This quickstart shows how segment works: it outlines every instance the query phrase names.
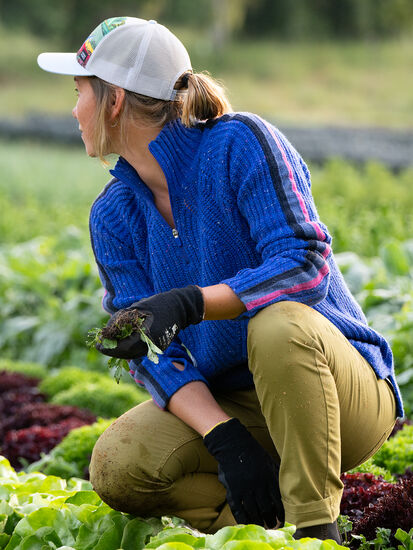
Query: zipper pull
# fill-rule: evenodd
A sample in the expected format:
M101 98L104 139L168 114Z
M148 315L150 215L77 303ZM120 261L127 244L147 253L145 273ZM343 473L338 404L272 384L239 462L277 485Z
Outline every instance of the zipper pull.
M179 238L179 234L177 229L175 228L173 228L172 231L173 236L176 240L177 239Z

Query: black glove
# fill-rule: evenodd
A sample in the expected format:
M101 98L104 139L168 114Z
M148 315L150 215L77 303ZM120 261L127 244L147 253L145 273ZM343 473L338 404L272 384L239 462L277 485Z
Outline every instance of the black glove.
M204 307L203 296L200 288L193 284L184 288L172 290L154 295L134 303L128 308L120 310L114 314L106 325L111 326L117 322L122 312L126 310L136 310L145 317L142 324L142 328L150 340L163 351L168 347L177 333L191 324L196 324L202 321L204 314ZM132 359L146 355L148 350L146 343L141 340L139 332L134 332L130 336L119 340L116 348L106 348L100 344L95 347L103 354L124 359Z
M204 442L208 450L218 461L218 478L227 490L227 500L236 521L241 524L253 523L270 528L275 527L278 521L284 524L285 516L278 483L278 477L279 467L272 458L254 438L242 423L237 418L233 418L212 429L204 438Z

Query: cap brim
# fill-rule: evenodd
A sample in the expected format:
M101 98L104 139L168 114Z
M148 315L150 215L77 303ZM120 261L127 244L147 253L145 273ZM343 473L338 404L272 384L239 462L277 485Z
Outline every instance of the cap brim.
M43 70L54 73L76 76L91 76L91 73L81 66L77 60L75 53L64 53L46 52L39 55L37 59L37 63Z

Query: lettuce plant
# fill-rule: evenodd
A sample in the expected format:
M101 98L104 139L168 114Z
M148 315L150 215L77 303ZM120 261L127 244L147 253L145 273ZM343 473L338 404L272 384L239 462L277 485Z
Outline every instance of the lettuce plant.
M120 416L128 410L149 398L149 396L146 391L135 386L125 384L121 385L114 384L109 378L96 382L91 382L75 385L68 389L60 392L53 396L50 402L62 405L74 405L78 407L88 409L97 416L108 418Z
M390 530L390 541L392 546L396 545L395 535L398 529L409 531L413 525L413 476L411 478L399 481L397 484L389 484L385 493L374 503L364 510L363 516L355 523L353 533L357 535L362 535L368 539L373 539L377 528L385 528Z
M88 468L93 448L97 440L114 419L105 420L101 418L98 421L90 425L84 426L74 429L66 435L63 439L49 454L45 454L40 460L30 465L27 469L28 472L40 471L48 475L53 475L68 479L71 477L76 477L88 479Z
M393 484L389 482L384 481L382 477L377 477L370 473L356 472L358 473L346 473L341 476L344 486L343 495L341 501L340 510L341 514L348 516L351 521L355 521L361 518L364 514L368 513L367 509L377 502L377 500L385 494Z
M76 385L92 382L107 381L108 376L97 372L85 370L75 366L63 366L53 371L39 383L39 390L51 398L60 392L67 390Z
M289 526L276 530L267 530L255 525L241 525L220 529L215 535L206 535L187 526L177 518L141 518L115 511L101 501L88 482L72 478L68 481L38 473L16 474L6 459L0 457L0 550L105 550L182 549L203 548L207 550L274 550L288 547L294 550L335 550L341 547L336 542L311 539L293 540L294 526Z
M413 468L413 425L406 425L401 429L393 437L387 440L378 452L374 455L373 460L375 464L388 470L394 474L403 474L407 468Z
M101 501L97 494L92 490L89 482L72 478L68 481L52 476L46 476L40 473L16 473L5 458L0 457L0 550L57 550L142 550L152 535L156 534L165 526L161 519L151 518L146 520L130 516L113 510Z

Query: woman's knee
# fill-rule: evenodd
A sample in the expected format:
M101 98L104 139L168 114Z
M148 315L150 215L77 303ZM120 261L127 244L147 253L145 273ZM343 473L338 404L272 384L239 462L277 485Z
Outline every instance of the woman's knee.
M125 511L125 504L131 489L131 485L133 480L130 475L132 466L129 462L128 453L125 449L125 443L121 443L122 436L115 434L116 426L111 429L106 430L95 444L92 455L90 465L90 480L95 491L101 498L105 502L113 508L119 510Z
M117 419L100 437L93 448L90 466L90 478L93 488L102 499L114 509L136 513L141 506L140 502L144 493L149 490L164 489L164 484L161 480L156 478L156 466L150 447L150 438L144 424L145 416L143 414L143 425L140 418L131 411Z
M94 489L107 504L116 509L137 514L148 513L149 507L163 501L163 497L170 489L176 479L195 469L199 456L199 447L204 448L199 436L174 415L160 409L149 400L124 414L112 424L101 436L95 445L91 458L90 471L90 478Z

